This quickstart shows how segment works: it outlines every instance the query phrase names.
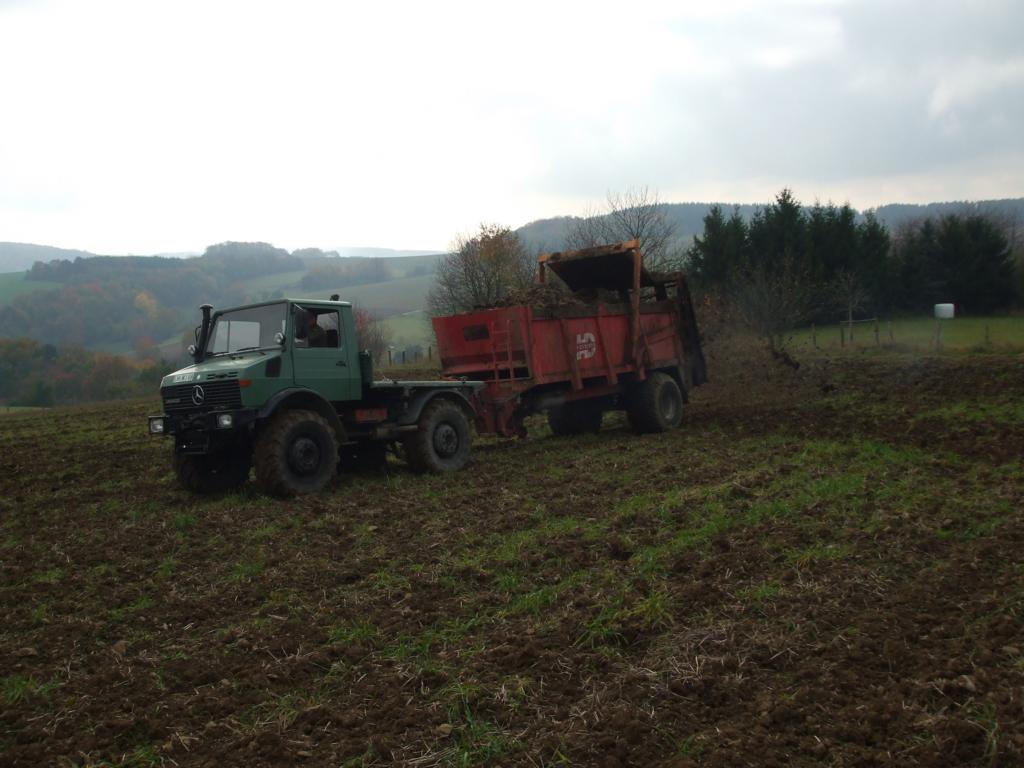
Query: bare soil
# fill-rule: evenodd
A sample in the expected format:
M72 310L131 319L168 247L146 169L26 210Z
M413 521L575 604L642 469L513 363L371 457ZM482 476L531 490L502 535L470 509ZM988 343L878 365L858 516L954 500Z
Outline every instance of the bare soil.
M1007 766L1024 764L1024 417L1024 360L1018 357L816 360L795 370L769 362L719 367L717 380L693 395L682 430L638 438L614 415L595 437L553 438L538 419L526 441L479 440L469 469L450 477L417 477L395 461L386 474L340 477L324 494L285 502L263 498L250 488L217 498L192 498L173 484L167 442L144 435L149 402L5 415L0 421L0 762L11 766L494 765L667 766Z

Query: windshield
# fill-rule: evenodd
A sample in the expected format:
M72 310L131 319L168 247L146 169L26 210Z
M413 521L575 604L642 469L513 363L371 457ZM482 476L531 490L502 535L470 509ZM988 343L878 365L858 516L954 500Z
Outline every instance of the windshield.
M220 354L245 350L276 347L275 334L284 331L286 314L284 303L279 303L224 312L216 317L212 327L207 352L213 354Z

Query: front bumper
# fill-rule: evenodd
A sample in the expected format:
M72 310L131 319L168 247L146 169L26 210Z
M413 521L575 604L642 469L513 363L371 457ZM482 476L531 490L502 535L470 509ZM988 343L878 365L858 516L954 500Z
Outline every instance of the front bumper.
M173 435L175 439L175 451L181 453L205 454L236 438L240 431L248 432L257 417L257 411L253 408L240 410L185 414L166 414L148 417L149 433L153 435Z

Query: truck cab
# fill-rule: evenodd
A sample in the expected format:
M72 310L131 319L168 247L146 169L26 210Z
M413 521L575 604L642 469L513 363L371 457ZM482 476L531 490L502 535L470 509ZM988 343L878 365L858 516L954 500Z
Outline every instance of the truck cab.
M273 495L286 496L320 490L330 478L343 456L349 463L383 460L387 448L401 443L414 470L440 472L460 468L469 458L472 401L479 384L454 381L418 382L374 381L372 356L360 351L351 303L333 300L283 299L216 311L206 304L202 308L203 323L195 330L196 342L189 350L194 363L165 377L160 384L164 413L149 418L149 433L174 436L174 464L181 484L195 492L227 490L245 482L254 464L258 483Z

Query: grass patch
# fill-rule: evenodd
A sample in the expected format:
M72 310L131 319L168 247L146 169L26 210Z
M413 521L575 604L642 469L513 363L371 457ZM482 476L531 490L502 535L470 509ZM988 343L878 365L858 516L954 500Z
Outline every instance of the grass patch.
M779 596L782 592L782 588L777 582L771 581L765 581L743 589L739 593L740 599L744 602L759 605L772 600Z
M33 624L39 625L49 623L52 609L52 605L48 602L42 602L33 606L30 612L30 618Z
M62 580L64 576L64 570L61 568L53 568L34 574L32 578L32 582L39 584L56 584Z
M918 421L930 418L936 418L956 422L981 423L1018 424L1024 423L1024 402L1014 401L997 403L991 402L961 401L919 413L914 416L914 420Z
M186 511L182 511L174 514L171 520L171 527L176 531L180 533L185 533L195 526L197 519L193 513Z
M228 575L229 580L235 582L247 582L260 575L265 569L265 563L261 560L249 560L237 562Z
M37 698L48 700L59 685L57 680L41 681L31 676L17 675L11 675L0 680L0 697L6 705L12 706L27 700Z
M114 623L122 622L135 613L152 608L155 604L155 600L150 596L144 594L128 605L108 610L107 615L110 621Z
M162 560L153 574L160 579L167 579L173 576L177 569L178 563L175 557L169 555Z
M495 760L508 757L521 749L521 745L492 721L481 716L467 704L463 704L460 711L449 713L452 729L452 744L443 754L441 764L461 768L491 764Z
M833 543L821 543L798 549L788 549L784 551L785 562L798 568L806 567L816 563L838 559L846 555L849 551L849 546Z
M381 632L379 628L367 620L358 620L334 626L329 633L330 641L351 644L358 644L366 646L377 645L381 638Z

